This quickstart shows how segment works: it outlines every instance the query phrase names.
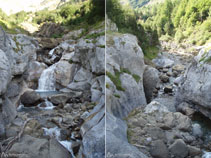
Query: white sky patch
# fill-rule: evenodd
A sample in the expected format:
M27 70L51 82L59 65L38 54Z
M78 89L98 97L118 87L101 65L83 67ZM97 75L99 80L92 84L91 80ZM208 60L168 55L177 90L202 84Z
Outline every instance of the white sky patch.
M57 4L61 1L59 0L53 0L49 1L49 0L47 2L44 6L40 4L42 3L40 2L47 1L45 0L0 0L0 7L5 13L9 15L9 14L16 13L23 10L26 11L35 11L43 9L47 7L50 7L52 5Z

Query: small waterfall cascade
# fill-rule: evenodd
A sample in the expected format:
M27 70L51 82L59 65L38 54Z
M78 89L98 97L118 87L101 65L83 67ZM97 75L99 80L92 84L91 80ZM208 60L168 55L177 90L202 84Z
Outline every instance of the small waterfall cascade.
M53 91L57 90L55 88L55 81L56 83L55 76L55 71L56 65L54 65L56 64L52 65L43 71L40 77L38 84L38 90L41 91Z
M204 155L203 153L202 158L211 158L211 152L204 152Z

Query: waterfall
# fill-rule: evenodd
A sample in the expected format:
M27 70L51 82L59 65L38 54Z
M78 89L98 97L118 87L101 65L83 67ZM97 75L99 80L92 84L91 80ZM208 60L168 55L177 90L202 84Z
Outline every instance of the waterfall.
M54 65L56 64L52 65L43 71L40 77L38 84L38 90L43 91L55 91L55 71L54 71L56 66Z
M203 153L202 158L211 158L211 152L204 152L204 155Z

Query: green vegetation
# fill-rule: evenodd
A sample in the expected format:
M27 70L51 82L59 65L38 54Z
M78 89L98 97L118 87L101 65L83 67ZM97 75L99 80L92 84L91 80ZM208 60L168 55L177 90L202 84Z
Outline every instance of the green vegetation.
M115 71L115 75L111 74L113 73L107 72L106 73L106 74L114 84L115 85L117 90L121 91L125 91L126 90L122 87L120 78L121 72L117 71Z
M13 14L9 16L7 16L0 8L0 26L8 33L14 34L17 33L25 33L27 34L28 32L24 30L24 29L19 26L20 22L21 23L28 18L27 13L23 11L19 12L20 13Z
M156 30L152 30L149 26L149 28L143 28L143 26L141 24L137 23L137 14L131 6L127 5L122 6L119 1L121 0L108 0L106 1L107 5L107 14L110 19L114 22L116 23L120 33L130 33L136 35L139 41L139 44L143 50L146 55L148 52L147 48L154 45L158 45L159 44ZM123 43L122 43L123 45L125 44Z
M140 80L141 79L139 75L135 74L132 75L133 77L136 81L138 83Z
M37 24L41 24L47 22L52 22L62 24L60 25L71 27L71 28L85 26L92 24L98 23L100 21L104 20L105 6L105 2L102 0L85 0L87 1L79 2L72 2L66 3L58 8L58 9L50 11L46 9L36 12L34 19L33 17L33 22Z
M58 8L54 10L50 10L46 9L39 11L35 13L22 11L18 13L7 16L0 8L0 24L6 32L11 33L28 33L23 29L21 27L21 23L25 22L25 21L29 20L30 17L33 17L32 22L33 25L40 25L48 22L57 23L63 26L65 26L65 28L73 30L73 29L84 28L88 28L91 26L95 28L95 27L99 27L99 23L103 21L104 20L105 8L105 1L103 0L85 0L81 1L77 0L75 0L63 4L63 5ZM51 38L58 38L62 36L64 34L55 34L51 36L53 37Z
M85 38L86 39L96 39L97 37L105 35L105 32L101 32L99 33L95 33L86 35Z
M173 39L179 43L183 42L193 44L202 45L209 41L210 43L211 35L211 1L209 0L165 0L164 3L160 3L159 5L147 6L141 8L136 10L136 13L138 24L142 25L146 29L150 29L156 31L161 40L169 41Z
M119 94L115 94L113 95L117 98L120 98L120 95Z
M145 48L149 47L148 46L153 44L154 45L158 44L158 38L156 38L156 32L152 32L151 30L143 30L145 29L141 25L137 23L136 14L133 9L133 8L128 5L122 6L119 1L120 0L108 0L106 1L107 5L107 14L110 19L114 22L116 23L120 33L130 33L136 35L139 41L139 43L145 52ZM149 38L149 34L155 38Z

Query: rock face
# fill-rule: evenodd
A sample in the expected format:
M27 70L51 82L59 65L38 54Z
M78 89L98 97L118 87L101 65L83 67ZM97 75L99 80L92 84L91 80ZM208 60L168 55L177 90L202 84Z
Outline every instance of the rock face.
M87 158L98 158L105 157L105 99L103 95L99 103L93 110L89 115L86 122L85 122L81 128L81 134L83 138L82 144L83 142L82 149L82 154L80 155L86 155Z
M5 54L1 49L0 51L0 83L1 81L0 90L0 95L4 93L6 91L8 83L10 82L11 78L11 68L9 64L9 61L6 55Z
M22 76L27 69L29 65L29 63L35 61L36 59L36 51L39 47L38 43L35 39L25 35L19 34L15 35L11 35L7 34L1 28L1 32L0 41L0 77L0 83L1 81L0 90L0 107L1 111L0 116L0 120L1 124L0 129L0 134L1 138L5 136L5 126L12 122L14 120L17 115L16 107L16 103L21 92L23 85L23 80Z
M131 158L148 158L136 148L130 144L128 143L127 136L127 126L125 123L125 122L109 113L107 113L106 119L107 117L106 132L106 143L107 157L110 158L110 157L113 158L113 157L118 158L126 157Z
M120 157L146 158L147 156L140 151L135 147L128 142L127 137L127 126L122 119L128 116L128 115L134 108L146 105L146 101L143 83L143 76L145 69L144 58L143 53L141 49L138 44L137 40L135 36L129 34L125 34L111 35L107 34L106 65L106 110L107 114L106 117L107 121L106 128L106 141L107 157L122 158ZM147 78L153 74L147 72L145 76ZM149 90L148 96L152 95L150 90L146 88L146 90ZM114 25L110 27L115 30ZM154 87L154 85L151 86Z
M157 157L164 158L175 157L179 158L186 157L192 154L200 155L201 153L199 149L194 146L200 145L200 139L192 134L192 124L190 119L186 116L181 113L177 112L169 112L165 106L154 101L153 101L144 108L140 107L131 112L127 119L128 129L128 134L129 132L128 138L130 143L136 145L138 149L149 157ZM188 147L188 144L192 146L190 151ZM142 148L143 145L146 148Z
M159 77L158 73L159 73L157 69L153 68L154 67L147 66L144 72L143 77L143 82L145 95L148 103L150 102L153 94L153 91L157 85L157 84L159 81Z
M116 116L122 118L128 115L129 112L138 106L145 105L146 101L143 84L143 75L145 67L143 53L137 42L137 40L135 36L128 34L124 34L122 35L116 35L118 36L108 35L107 38L107 54L106 58L107 64L106 62L107 68L106 81L107 93L106 98L107 96L107 111L114 114Z
M22 104L27 107L33 106L37 106L41 101L41 98L38 93L37 93L33 90L28 90L24 92L24 93L20 98Z
M47 139L40 139L32 137L28 135L25 135L21 140L20 142L14 144L10 150L9 152L12 153L22 154L26 156L24 157L31 158L38 158L36 157L44 158L48 157L55 158L61 157L62 158L72 158L71 154L57 141L53 139L52 138L49 142Z
M211 119L211 91L211 84L210 80L211 74L210 72L211 68L210 62L211 54L211 50L207 51L203 50L201 50L197 56L194 59L187 69L183 77L182 82L177 93L177 105L178 105L182 102L187 102L195 105L195 108L205 115Z

